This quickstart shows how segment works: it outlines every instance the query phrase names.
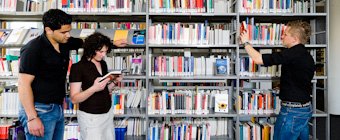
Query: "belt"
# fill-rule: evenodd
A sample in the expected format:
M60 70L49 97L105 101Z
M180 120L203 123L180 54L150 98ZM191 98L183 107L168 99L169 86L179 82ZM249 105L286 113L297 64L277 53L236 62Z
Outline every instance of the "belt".
M302 107L306 107L312 104L310 103L312 102L302 103L298 102L294 102L282 101L281 105L288 107L298 108Z

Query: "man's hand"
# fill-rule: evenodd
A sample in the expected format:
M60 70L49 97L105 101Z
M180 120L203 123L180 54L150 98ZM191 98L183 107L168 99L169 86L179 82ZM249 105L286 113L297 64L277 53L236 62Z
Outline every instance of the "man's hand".
M28 129L30 134L36 136L40 137L44 137L44 127L40 119L41 118L36 118L32 120L27 123Z
M247 30L244 30L244 31L240 33L240 39L239 37L240 41L240 44L245 44L243 43L249 42L249 36Z
M117 40L113 42L114 45L118 47L125 47L127 44L127 40L125 39L119 39L121 40Z

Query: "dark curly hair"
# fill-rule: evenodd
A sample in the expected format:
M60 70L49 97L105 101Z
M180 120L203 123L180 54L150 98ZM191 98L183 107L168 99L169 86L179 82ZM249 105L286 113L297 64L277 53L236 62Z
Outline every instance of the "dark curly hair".
M91 59L96 55L96 51L100 51L105 45L108 48L107 53L110 53L112 48L114 47L113 44L110 39L106 36L100 33L96 32L85 38L85 42L83 43L84 53L82 57L82 60L86 60Z
M43 16L43 23L44 27L48 27L51 28L52 31L60 29L62 25L66 25L71 24L72 20L72 16L59 9L51 9L47 11L46 11Z

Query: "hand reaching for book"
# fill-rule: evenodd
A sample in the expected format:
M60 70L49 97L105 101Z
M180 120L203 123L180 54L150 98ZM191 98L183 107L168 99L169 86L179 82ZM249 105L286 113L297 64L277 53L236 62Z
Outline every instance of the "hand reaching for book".
M243 43L249 42L249 38L247 30L242 30L244 31L240 33L240 39L239 37L240 41L240 44L245 44Z
M113 44L118 47L125 47L127 44L127 40L125 39L121 39L114 41Z
M106 79L100 82L99 82L101 78L97 78L94 82L92 87L94 88L95 92L97 92L103 90L106 86L107 84L110 80L110 78L106 78Z

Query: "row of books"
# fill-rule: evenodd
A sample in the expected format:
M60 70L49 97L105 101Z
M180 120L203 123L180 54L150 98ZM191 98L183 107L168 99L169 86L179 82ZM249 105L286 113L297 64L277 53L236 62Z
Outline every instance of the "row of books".
M0 76L18 76L19 68L19 62L18 57L12 56L11 57L11 58L15 57L15 59L10 59L9 57L5 58L0 58Z
M146 28L146 23L144 22L73 22L71 23L72 29L118 29L127 30L131 29L138 30L145 30Z
M147 128L146 122L144 118L126 118L122 120L120 119L114 119L114 125L116 128L119 127L125 127L127 128L126 133L126 135L131 136L140 136L145 135L145 131L147 130L146 126Z
M79 110L79 105L77 104L73 104L70 98L71 97L66 96L64 99L63 104L64 114L67 115L76 115L77 113L78 108Z
M150 6L150 12L154 13L153 12L157 13L161 12L168 13L231 13L233 9L232 0L149 0Z
M0 12L15 12L16 10L17 4L17 0L0 0Z
M274 90L262 90L255 89L251 90L241 90L240 92L237 96L237 103L236 108L239 112L241 114L263 114L278 113L281 107L281 102L278 95L278 91Z
M140 118L130 118L126 120L114 120L114 124L115 128L123 127L127 127L126 135L133 136L139 136L143 135L146 129L145 126L145 120ZM81 140L80 130L79 125L77 122L78 121L70 121L65 125L64 132L64 140Z
M81 0L0 0L0 11L7 12L23 11L26 12L44 12L50 9L55 8L61 9L67 12L123 12L146 12L146 0L85 0L87 1Z
M123 90L139 90L144 89L142 88L146 86L146 81L144 80L139 79L131 80L124 80L124 74L123 76L123 80L117 84L119 85L116 86L116 89L112 92L115 92L117 90L121 91ZM117 94L119 93L118 91ZM128 92L130 91L126 91Z
M240 124L240 140L272 140L274 139L273 134L274 136L274 126L272 123L264 122L254 122L248 121L250 122L244 122Z
M105 60L107 64L109 70L116 69L126 69L129 75L141 75L145 73L145 55L140 55L136 53L132 54L128 54L120 56L105 57Z
M115 114L124 114L124 107L129 108L144 108L146 103L142 103L142 99L143 101L146 97L146 89L129 89L125 88L125 89L114 91L112 97L112 107ZM4 92L0 94L0 114L5 115L18 115L19 109L19 102L18 93L14 92ZM70 98L65 96L63 104L64 112L65 115L76 115L79 108L79 104L74 104L72 103Z
M206 58L205 56L197 57L191 56L185 57L187 56L153 56L153 58L150 54L150 64L151 76L185 76L208 75L230 75L232 71L231 69L233 68L230 55L224 56L218 55L219 56L210 55L212 56Z
M107 36L113 40L126 39L128 42L128 44L135 45L141 45L145 44L145 30L122 30L116 29L118 30L112 29L82 29L80 30L71 30L71 33L70 33L73 37L77 37L84 38L90 35L95 32L99 32ZM17 29L0 29L0 45L4 44L5 45L16 45L25 44L43 33L43 29L26 29L21 28Z
M144 30L131 30L111 29L81 29L77 30L71 30L70 34L74 37L85 38L90 35L94 33L94 32L98 32L103 34L110 38L110 39L114 41L122 39L126 39L128 44L131 45L144 45L145 43L145 39L146 31Z
M33 12L42 12L47 11L47 10L56 8L57 0L14 0L17 1L17 6L16 11Z
M68 12L119 12L145 12L146 10L146 0L85 0L87 1L79 0L60 0L57 4L58 9L61 9Z
M123 88L125 89L116 90L112 92L112 107L115 115L116 114L124 114L125 108L144 108L146 104L141 102L146 98L146 90L145 88L139 89Z
M8 121L5 123L1 123L0 126L0 139L5 140L23 140L25 139L25 135L24 128L21 126L19 121L17 120L10 119L5 121Z
M228 90L196 90L198 91L190 90L177 90L173 92L168 91L164 91L160 92L154 92L149 94L148 99L148 114L209 114L209 109L214 107L215 112L219 112L228 113L229 108L228 95L229 97Z
M19 100L18 93L16 92L2 92L0 96L0 110L1 114L6 115L18 115L19 109Z
M249 37L250 43L254 44L273 45L282 44L282 42L281 37L284 32L286 25L281 23L255 23L254 18L254 17L250 18L246 18L246 20L241 22L241 30L242 32L245 28L246 29Z
M88 0L86 1L80 0L11 0L0 0L0 10L6 12L24 11L27 12L43 12L49 10L47 9L56 8L61 9L67 12L146 12L146 0ZM216 0L212 1L200 0L149 0L150 6L150 12L162 12L171 13L175 12L182 13L230 13L234 11L233 7L232 0ZM310 13L314 10L314 6L310 1L304 0L282 0L279 2L276 0L240 0L239 5L239 11L243 13Z
M142 71L145 69L145 57L144 55L140 55L137 53L135 53L131 52L134 54L129 53L121 55L123 56L118 56L110 55L104 58L105 62L106 61L108 69L110 70L125 69L128 74L131 75L140 75L146 71ZM79 62L82 56L81 54L74 50L75 51L71 51L70 63L73 64Z
M20 105L18 94L17 92L4 92L0 94L0 113L3 115L18 115L19 109L19 103ZM76 114L78 109L78 105L72 103L69 97L66 97L63 102L64 114L69 115L74 115Z
M240 76L248 76L253 77L251 76L266 77L277 77L281 76L281 65L275 65L267 67L263 67L265 66L255 64L251 57L247 56L241 56L240 59Z
M64 128L64 134L63 139L66 140L81 140L80 134L80 130L79 125L77 122L70 122L66 124Z
M240 0L239 3L239 11L242 13L310 13L313 11L314 7L310 1L306 0L258 0Z
M229 45L230 43L232 24L224 23L209 23L211 24L205 23L183 23L177 22L179 23L158 23L152 24L149 28L149 40L150 44L182 44L186 45L190 44L197 45L201 44L208 45Z
M156 120L152 121L150 124L148 135L148 139L153 140L165 139L178 140L184 139L187 140L193 139L200 140L207 140L211 139L211 136L222 136L220 135L226 136L228 133L228 120L224 118L216 118L218 119L208 118L210 119L195 120L193 121L183 120L167 122L163 122Z

